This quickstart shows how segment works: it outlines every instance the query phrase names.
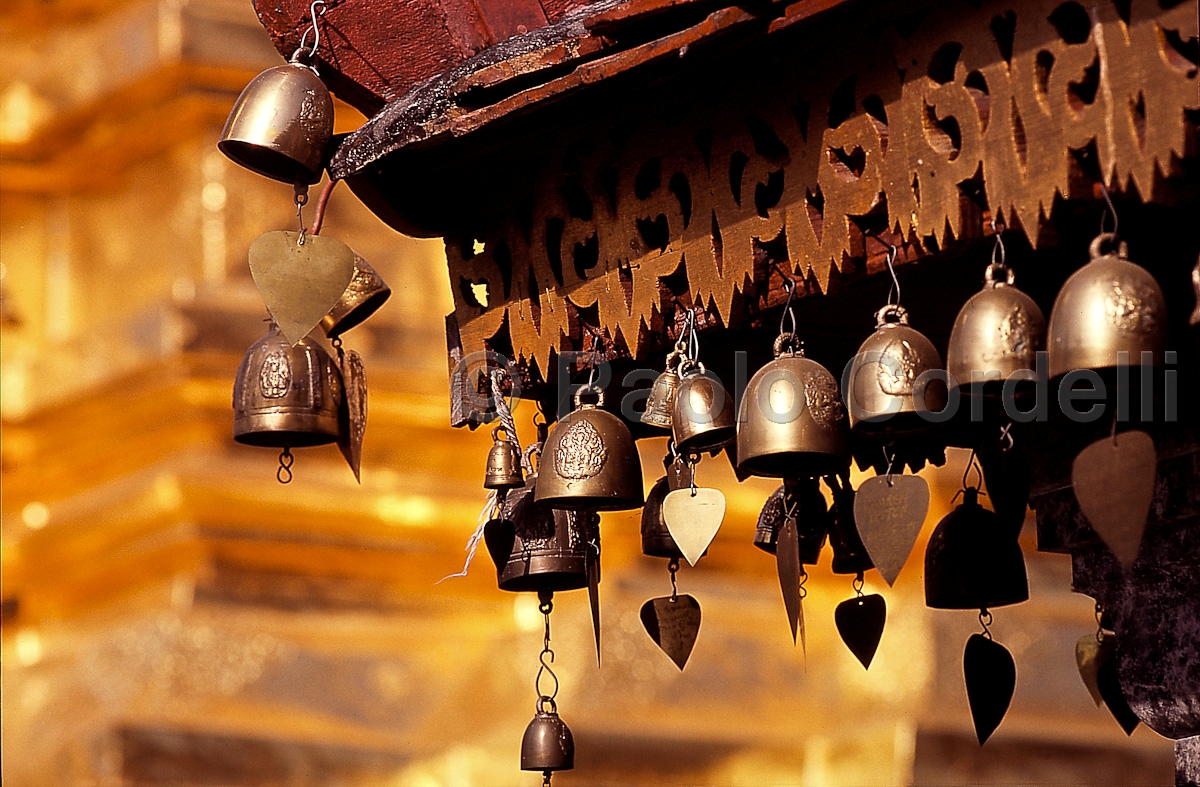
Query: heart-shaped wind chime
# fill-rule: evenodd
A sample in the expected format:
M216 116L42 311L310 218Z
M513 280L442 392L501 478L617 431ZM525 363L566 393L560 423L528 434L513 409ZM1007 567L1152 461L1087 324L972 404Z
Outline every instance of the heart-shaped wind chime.
M235 162L259 174L294 185L299 231L271 231L254 240L249 250L250 271L271 318L268 333L247 351L236 374L233 397L235 439L240 443L282 449L276 476L282 484L292 481L293 448L337 443L356 479L360 479L362 444L367 418L367 390L363 360L357 352L343 350L341 335L373 314L387 299L391 291L369 263L340 241L319 235L325 207L335 182L330 180L321 194L311 230L303 222L303 207L308 203L308 187L320 179L333 131L333 101L316 68L324 0L316 0L310 7L311 23L289 63L262 72L239 95L217 147ZM318 325L338 354L335 363L314 333ZM312 33L312 47L304 44Z

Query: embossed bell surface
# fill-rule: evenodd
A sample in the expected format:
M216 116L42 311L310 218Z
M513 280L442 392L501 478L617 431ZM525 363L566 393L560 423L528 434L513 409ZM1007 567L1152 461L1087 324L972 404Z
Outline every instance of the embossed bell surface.
M1050 318L1048 331L1049 373L1051 377L1058 377L1076 369L1102 370L1122 365L1142 366L1142 352L1149 352L1154 365L1162 363L1167 327L1167 315L1164 297L1159 284L1145 268L1126 259L1126 247L1113 234L1105 233L1095 237L1090 246L1091 261L1069 277L1057 296Z
M984 609L1019 603L1029 599L1028 581L1023 555L1013 530L1002 522L997 515L978 504L978 490L969 488L964 491L964 501L940 521L930 538L925 554L924 573L926 606L939 609Z
M646 498L641 518L642 553L648 556L677 559L683 556L671 535L662 514L662 505L665 498L672 490L668 477L664 476L655 483Z
M582 387L575 397L577 409L560 420L550 431L543 451L536 496L538 501L562 508L604 510L622 510L642 507L644 500L639 456L631 434L620 418L601 409L603 394L597 388L598 405L581 403Z
M947 352L947 368L954 383L966 394L979 394L992 389L999 393L1003 382L1010 378L1034 381L1036 353L1044 348L1046 329L1045 319L1040 308L1028 295L1013 286L1014 276L1010 268L994 264L987 267L983 290L971 297L959 311L951 332Z
M233 390L234 425L232 430L236 441L251 445L274 447L303 447L337 442L339 435L339 412L344 394L341 375L330 356L318 345L304 338L294 346L273 325L271 330L247 351L238 369Z
M862 344L854 358L851 372L849 414L852 431L868 435L886 436L923 431L934 423L922 414L941 412L946 406L947 392L945 377L937 373L941 368L940 356L930 341L922 334L909 326L906 310L897 305L888 305L876 312L876 331Z
M640 420L644 424L663 429L671 429L676 393L678 389L680 380L676 369L678 353L673 353L668 356L665 369L656 379L652 387Z
M697 365L699 373L682 373L674 399L671 428L677 450L682 453L714 452L735 439L736 435L735 411L733 397L716 378L705 373L702 365Z
M555 711L544 711L540 707L534 718L527 727L522 740L520 761L522 770L548 772L574 769L574 745L572 733Z
M758 517L755 534L753 542L756 547L770 554L775 554L778 540L779 531L783 523L785 487L781 485L766 501Z
M391 291L377 271L360 255L353 253L354 272L350 282L334 307L320 322L321 327L328 337L333 338L359 325L378 310L390 298Z
M820 364L803 356L794 335L784 333L776 341L776 358L759 369L751 379L741 400L737 430L736 452L739 471L753 475L772 477L825 475L843 469L850 462L849 435L846 413L836 379Z
M261 175L287 183L312 184L321 179L327 149L333 132L334 106L328 89L313 71L302 63L293 62L264 71L252 80L238 97L222 132L218 148L234 162Z
M594 549L590 542L599 542L599 517L593 512L581 512L556 509L536 500L534 492L538 479L537 474L529 476L524 487L508 493L500 513L484 528L485 543L497 567L499 588L508 591L563 591L587 587L589 580L589 551Z

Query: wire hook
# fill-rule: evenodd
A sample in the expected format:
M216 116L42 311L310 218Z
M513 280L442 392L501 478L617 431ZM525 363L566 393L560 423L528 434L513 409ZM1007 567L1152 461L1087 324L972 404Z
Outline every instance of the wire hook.
M784 309L781 315L779 332L781 336L789 333L795 335L797 328L796 321L792 305L793 300L796 289L796 284L794 279L790 277L785 277L783 285L787 293L787 298ZM785 330L785 325L790 322L790 329Z
M885 259L888 270L892 278L892 286L889 288L888 301L889 306L893 304L893 289L895 293L895 304L899 305L901 297L901 290L899 281L894 268L894 262L898 253L898 248L894 245L889 245L889 250Z
M319 76L316 66L311 61L315 59L318 50L320 39L318 20L317 6L321 6L320 16L324 16L326 9L326 0L314 0L310 5L310 15L311 21L310 25L303 33L298 46L297 54L306 50L305 43L310 31L314 37L312 47L307 53L310 61L307 66L315 74Z
M1105 220L1108 214L1112 216L1113 224L1112 235L1118 234L1118 216L1114 204L1108 191L1103 182L1101 180L1098 184L1106 204L1106 213L1102 214L1100 224L1100 234L1105 234Z

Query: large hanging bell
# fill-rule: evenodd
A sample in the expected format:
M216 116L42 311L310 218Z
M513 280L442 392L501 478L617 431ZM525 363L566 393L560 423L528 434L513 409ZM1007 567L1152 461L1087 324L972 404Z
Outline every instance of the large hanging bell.
M233 436L239 443L270 447L303 447L337 442L339 433L339 413L344 394L340 371L326 351L307 338L292 346L273 323L269 332L246 352L237 371L233 392L234 423Z
M1058 377L1076 369L1102 370L1120 366L1139 366L1143 364L1142 353L1149 352L1152 366L1162 363L1167 327L1167 314L1164 296L1156 280L1145 268L1127 259L1127 246L1112 233L1102 233L1093 240L1089 249L1092 260L1069 277L1057 296L1050 317L1048 335L1050 377Z
M662 505L666 495L672 491L668 477L664 476L655 483L646 498L641 518L641 527L642 551L644 555L672 559L681 559L683 555L670 533L662 513Z
M925 593L927 606L940 609L984 609L1023 602L1029 598L1027 575L1022 552L1012 528L1004 524L997 515L979 506L977 489L964 489L964 501L940 521L930 538L925 555Z
M603 391L595 386L582 386L574 397L576 409L553 426L546 440L536 493L536 501L563 508L601 510L623 510L641 507L644 500L639 456L630 431L619 417L601 409L604 401ZM589 390L598 397L595 405L582 402L582 395Z
M885 437L922 431L933 423L927 414L941 412L946 406L947 388L939 354L928 338L908 325L907 311L897 304L888 304L876 313L875 332L863 342L854 358L851 371L849 411L851 429L859 434Z
M751 379L741 400L737 429L736 453L739 471L752 475L778 477L798 475L815 476L834 473L848 464L850 455L846 410L836 380L824 366L805 357L794 333L780 334L775 343L775 359L763 366Z
M574 590L588 586L589 550L599 549L599 516L593 512L556 509L534 499L538 475L531 474L523 487L508 494L498 515L485 526L485 543L497 569L499 589L514 592ZM600 561L592 561L597 568Z
M485 473L484 489L510 489L521 487L524 483L519 447L509 439L503 426L497 426L492 433L494 443L488 454ZM505 437L500 437L501 433L505 433Z
M947 352L947 369L956 385L966 394L1000 393L1004 381L1011 378L1033 381L1036 353L1044 347L1046 328L1045 319L1041 310L1031 297L1013 286L1014 274L1011 268L994 262L986 268L984 288L968 300L959 312L951 332Z
M667 356L665 369L656 379L652 387L640 420L644 424L664 429L671 429L676 395L680 382L677 367L681 354L676 350Z
M355 252L354 257L354 274L349 284L335 306L321 321L320 325L328 337L333 338L338 336L363 322L382 306L390 296L391 291L377 271L363 258Z
M558 715L552 699L548 698L540 698L536 715L527 727L522 740L520 766L522 770L548 772L574 769L574 745L572 733ZM549 711L543 709L544 702L551 706Z
M672 417L672 433L677 450L682 454L716 452L736 438L736 415L732 396L715 377L707 373L702 363L685 360L680 365L680 376L679 387L675 395Z
M240 94L225 124L217 147L236 163L266 177L292 184L314 184L320 179L333 130L334 108L329 90L312 69L300 60L304 50L298 50L289 63L266 70L253 79Z

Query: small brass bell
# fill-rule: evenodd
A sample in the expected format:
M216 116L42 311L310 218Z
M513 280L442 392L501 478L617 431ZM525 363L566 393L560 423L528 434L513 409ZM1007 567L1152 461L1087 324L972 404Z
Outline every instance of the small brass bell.
M339 434L339 412L344 394L340 371L326 351L306 338L293 346L273 324L270 331L247 351L238 369L233 390L234 425L233 436L240 443L259 446L289 448L311 446L336 442Z
M645 556L679 559L683 556L672 536L662 514L662 505L666 495L672 491L668 477L664 476L656 482L647 496L641 519L641 527L642 551Z
M681 356L677 348L667 356L665 369L655 380L640 420L644 424L664 429L671 429L676 395L679 385L678 363Z
M925 593L927 606L940 609L984 609L1024 602L1030 597L1024 560L1019 544L1011 528L1003 524L997 515L978 505L978 490L969 488L963 491L964 501L940 521L930 538L925 555Z
M897 304L889 304L876 312L876 331L863 342L854 358L851 371L849 411L851 429L857 433L874 436L889 436L922 431L932 423L924 414L941 412L946 407L947 389L945 377L936 372L941 369L940 356L928 338L908 325L907 311Z
M518 446L509 440L503 426L498 426L491 431L494 443L488 454L485 475L484 488L506 490L524 486L524 478L522 470L520 452ZM500 437L501 433L505 433L505 437Z
M1013 286L1014 274L1011 268L994 262L986 268L984 288L968 300L959 312L951 332L947 352L947 368L955 383L964 394L1000 393L1004 381L1012 377L1032 381L1035 377L1034 369L1036 353L1044 347L1046 327L1045 319L1038 305L1025 293Z
M601 409L604 401L603 391L595 386L582 386L574 397L576 409L556 423L547 437L535 495L538 502L569 509L623 510L641 507L644 500L639 456L630 431L619 417ZM596 405L583 403L581 397L588 390L598 396Z
M678 451L685 454L710 452L714 453L735 439L737 431L733 398L715 377L708 375L702 363L685 360L680 365L680 378L678 390L675 395L672 417L672 428L673 438Z
M499 589L513 592L574 590L588 586L589 550L597 549L599 541L599 516L593 512L555 509L533 498L539 475L533 473L526 481L524 487L508 494L499 515L486 525L484 533L486 546L496 565Z
M538 708L534 718L527 727L522 740L521 753L521 771L540 771L548 774L555 771L574 769L574 743L572 733L559 716L552 700L548 697L539 699ZM543 702L549 703L551 709L547 711L543 709Z
M376 270L361 256L354 254L354 273L351 281L335 306L321 321L321 327L328 337L333 338L338 336L363 322L382 306L390 296L391 291Z
M297 50L288 64L271 68L256 76L240 94L228 118L217 147L233 161L261 175L290 184L312 184L320 180L327 150L333 133L334 106L328 89L312 69L301 60L308 50Z
M805 357L794 333L780 334L775 343L775 359L762 367L751 379L741 400L737 429L736 452L739 472L760 476L823 475L836 472L848 464L850 453L846 411L835 379L824 366Z
M1162 363L1167 327L1167 313L1163 293L1156 280L1145 268L1128 260L1126 245L1110 233L1101 233L1090 244L1091 261L1069 277L1057 296L1050 317L1048 335L1050 377L1058 377L1077 369L1103 370L1119 366L1141 366L1143 352L1152 353L1152 364Z
M756 547L770 554L776 554L779 531L782 526L784 518L784 486L781 485L767 500L759 515L753 542Z

